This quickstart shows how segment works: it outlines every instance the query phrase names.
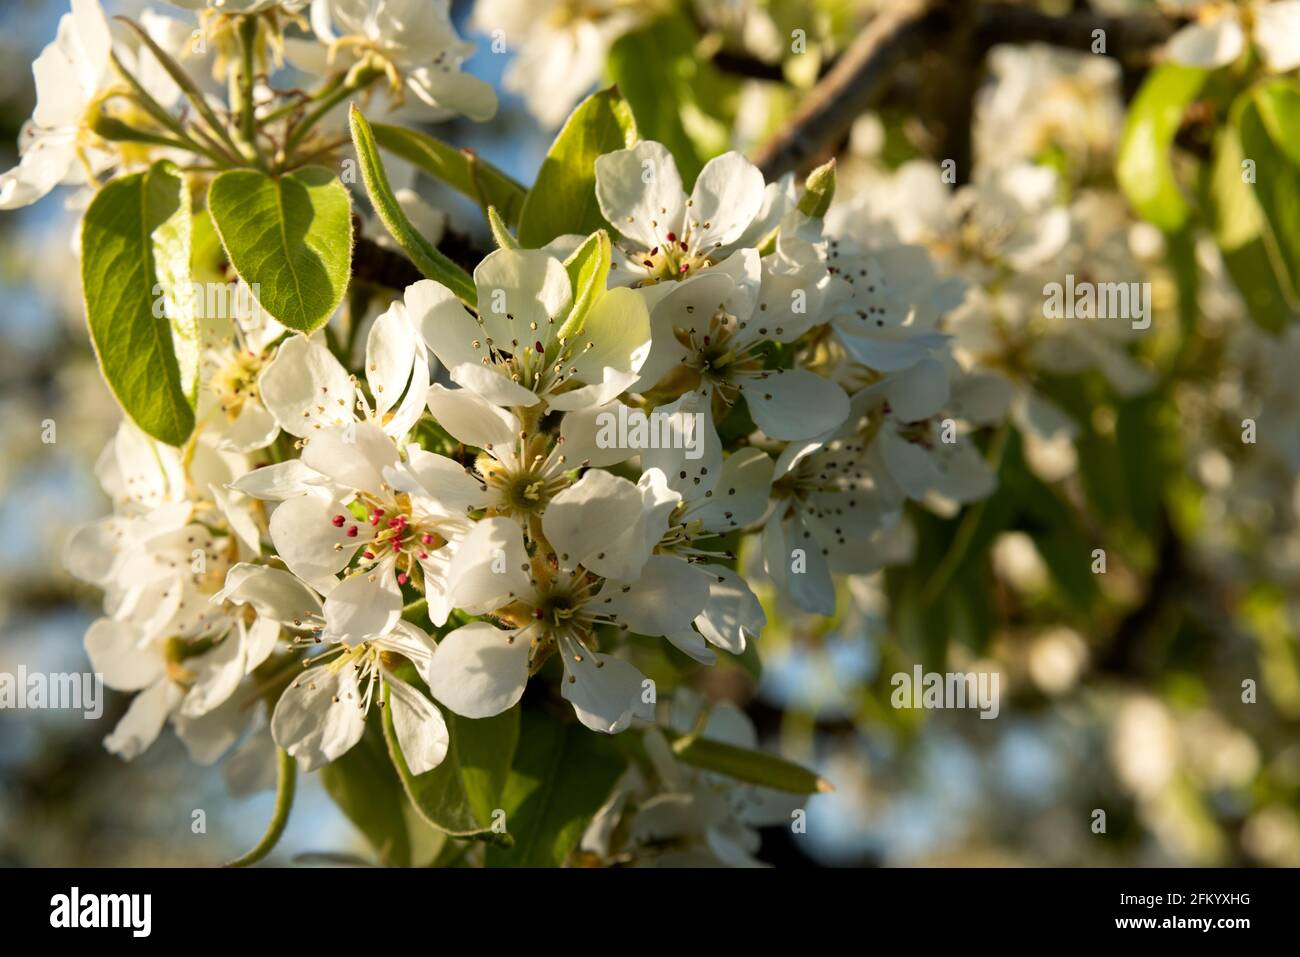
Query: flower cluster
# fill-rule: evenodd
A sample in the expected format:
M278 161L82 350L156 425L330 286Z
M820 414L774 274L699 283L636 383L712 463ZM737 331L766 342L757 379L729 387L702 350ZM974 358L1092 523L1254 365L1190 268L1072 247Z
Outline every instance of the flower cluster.
M209 349L200 407L210 412L182 455L123 425L100 478L118 502L114 516L78 533L68 553L74 571L106 589L108 614L88 635L87 645L115 688L144 691L108 746L129 757L148 745L169 714L183 737L201 736L213 757L238 737L259 689L253 670L313 652L275 702L270 732L308 770L338 758L361 739L369 706L388 700L401 748L416 774L438 766L449 744L441 708L474 719L512 709L550 658L560 662L559 691L585 726L609 734L654 718L653 684L618 650L622 633L661 638L701 663L744 651L765 624L762 606L734 567L737 544L758 537L768 574L799 606L828 615L836 609L834 574L869 572L895 553L881 543L899 531L905 501L966 503L990 492L994 481L969 430L996 420L1002 409L984 381L956 367L939 320L954 298L917 246L876 247L827 234L820 219L803 212L792 180L770 184L737 153L707 163L688 197L668 150L649 140L598 159L595 191L603 216L615 226L606 288L577 289L571 277L586 237L562 235L544 249L498 248L475 268L473 305L431 279L417 282L370 323L358 375L322 336L228 322L230 337ZM599 426L623 416L663 420L682 441L643 446ZM403 615L418 602L439 639ZM399 675L408 660L433 700ZM86 559L103 542L115 560Z
M1152 264L1172 233L1135 224L1118 191L1098 182L1116 147L1120 70L1097 62L1077 70L1042 51L999 50L976 104L975 163L956 180L949 161L884 162L868 116L853 132L856 157L773 179L740 153L647 136L615 87L583 99L612 43L662 21L658 7L551 4L545 18L515 3L480 3L474 17L484 34L527 38L506 79L551 126L568 117L531 192L481 158L398 123L491 118L497 94L462 67L471 53L441 0L182 2L199 16L108 20L96 0L76 0L36 65L37 109L21 134L19 166L0 177L0 207L28 205L65 183L84 212L79 252L88 325L104 377L127 415L96 468L113 512L75 531L64 552L67 569L104 592L85 650L109 687L135 695L105 746L127 760L142 754L169 723L200 764L259 749L307 772L338 762L369 735L382 737L407 796L434 825L459 838L487 832L481 813L420 806L415 778L460 775L457 735L513 737L536 714L593 741L592 756L620 733L621 759L578 851L594 862L755 863L757 827L786 819L818 779L759 751L758 735L738 708L698 701L678 676L728 660L750 663L769 619L851 621L865 595L884 603L887 566L921 568L925 535L994 493L1008 443L1024 488L1072 479L1104 422L1060 382L1077 375L1120 402L1153 390L1151 313L1171 300L1170 283ZM388 174L383 148L481 205L492 247L453 233L448 217ZM1284 394L1294 335L1275 343L1250 330L1232 339L1265 387ZM1173 39L1170 57L1208 46L1245 56L1228 15ZM760 10L738 5L734 22L702 3L710 28L771 49ZM1259 31L1292 4L1257 4L1244 20L1271 69L1284 51ZM932 600L979 529L969 523L914 600ZM1286 424L1270 430L1262 472L1297 459ZM1195 449L1205 485L1223 470L1209 449ZM396 122L372 127L365 114L377 94ZM281 69L320 81L313 90L290 86ZM1285 578L1294 556L1275 555L1272 570ZM1275 487L1259 498L1290 515Z

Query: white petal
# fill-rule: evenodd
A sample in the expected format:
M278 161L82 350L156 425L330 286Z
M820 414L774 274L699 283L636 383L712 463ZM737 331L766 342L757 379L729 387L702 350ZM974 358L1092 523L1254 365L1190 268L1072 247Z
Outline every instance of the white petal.
M299 459L292 459L284 462L262 466L246 473L230 485L231 488L258 499L276 501L303 494L310 489L328 484L328 478L305 464Z
M662 540L667 531L674 512L682 502L680 494L671 488L662 472L657 469L652 469L643 473L637 484L642 500L642 513L638 526L628 531L638 536L644 550L640 554L648 556ZM644 560L637 560L635 575L620 575L611 573L606 576L626 581L638 576ZM636 539L628 539L627 548L628 552L637 551Z
M430 690L436 699L457 714L470 718L489 717L506 711L520 700L528 678L529 641L484 622L473 622L446 635L439 643L432 659Z
M1269 70L1276 73L1289 72L1300 66L1300 0L1281 0L1256 7L1253 37Z
M181 698L183 692L167 678L161 678L148 688L136 695L128 709L113 731L103 742L107 750L126 760L132 760L144 751L155 741L167 718Z
M687 217L692 225L691 246L706 254L737 239L750 224L762 207L765 189L762 173L742 155L733 151L711 159L700 172L692 193L692 203Z
M1245 46L1245 36L1237 19L1230 15L1225 15L1210 23L1194 23L1182 28L1168 42L1167 51L1173 61L1182 65L1210 69L1225 66L1237 59Z
M204 654L185 660L184 667L195 675L194 680L182 704L181 711L186 717L199 717L211 711L228 700L235 691L246 672L245 644L236 633L232 632Z
M471 614L480 614L492 611L529 590L528 558L520 526L510 518L496 517L478 521L455 550L448 573L447 596L453 607L460 608Z
M764 378L742 378L740 385L755 423L771 438L786 440L809 438L827 433L841 424L849 414L849 400L843 390L833 382L804 369L771 370Z
M509 378L498 366L486 366L479 362L468 362L449 367L452 381L493 404L504 407L521 406L532 406L541 400L535 393Z
M602 387L589 392L585 405L601 405L614 398L634 381L650 350L650 329L649 314L643 297L631 289L615 288L609 290L597 301L572 347L576 355L571 364L579 381ZM556 397L551 400L553 408L566 408Z
M367 491L378 491L383 483L383 472L388 466L396 465L399 460L397 448L383 429L371 422L356 422L337 428L321 429L308 439L302 454L303 462L345 488Z
M938 462L928 449L919 444L904 439L891 429L885 428L878 434L877 441L891 477L909 498L922 501L939 480Z
M104 586L110 581L120 563L121 538L131 527L129 522L123 519L107 518L77 526L69 536L62 551L62 560L65 567L73 576L96 585Z
M245 672L249 674L267 660L274 651L280 635L281 628L278 622L269 618L259 617L247 629L245 639Z
M394 302L389 309L375 319L368 334L365 371L375 403L376 416L380 417L396 403L407 387L416 358L417 350L416 334L402 303Z
M1006 415L1012 399L1012 389L1009 381L1001 375L992 373L976 373L963 376L954 381L948 406L955 418L979 426L995 424L1001 421Z
M948 337L940 333L918 333L908 328L897 330L883 330L878 334L858 335L860 328L852 323L836 321L835 327L841 343L854 359L871 369L882 372L892 372L907 369L919 361L936 353L948 341Z
M288 572L268 566L240 563L231 567L226 576L222 590L212 597L213 604L229 601L240 605L249 604L257 611L259 617L284 625L300 627L302 620L318 616L323 612L320 600L313 591Z
M276 507L269 520L270 534L278 554L292 572L318 590L329 590L333 586L322 582L347 566L357 549L373 536L375 530L366 521L359 522L337 500L317 495L305 495L286 500ZM344 522L337 526L333 522L340 515ZM354 537L347 534L353 529L357 529Z
M408 461L385 471L384 477L395 489L428 498L451 514L463 514L469 510L482 507L488 502L488 496L481 482L468 472L465 467L445 456L429 452L413 444L407 448Z
M890 405L890 412L898 421L910 423L930 418L943 409L949 397L949 384L946 371L942 363L934 359L924 359L905 371L890 377L885 391Z
M769 493L773 478L774 462L760 449L748 447L740 449L723 461L718 480L704 497L697 498L688 510L688 520L702 520L705 530L725 532L747 525L759 519L767 508Z
M623 543L631 549L619 548L619 535L629 530L637 531L643 512L642 495L637 485L626 479L601 470L592 469L587 471L576 483L561 492L547 505L543 518L543 530L563 569L571 570L581 565L603 576L623 580L635 578L649 554L640 541Z
M625 461L634 455L636 450L626 448L623 443L606 441L604 437L609 434L604 424L619 422L620 408L627 408L620 402L616 400L603 405L584 408L566 413L561 421L560 431L566 460L576 465L585 463L593 467L602 468Z
M687 501L694 501L715 485L722 466L721 442L713 422L709 399L697 392L688 392L672 403L655 409L656 418L667 423L672 440L668 448L650 448L642 451L641 462L644 470L659 469L666 477L669 485Z
M619 233L648 250L667 242L666 236L671 231L680 241L683 233L685 195L681 179L672 156L663 145L652 141L641 141L630 149L616 151L602 155L595 161L596 195L603 216Z
M427 404L437 423L459 441L471 446L496 452L498 457L510 455L519 430L518 420L506 410L497 407L467 389L450 390L436 383L428 391Z
M743 654L748 639L757 637L766 623L766 618L760 603L745 581L732 570L718 565L709 565L705 567L712 577L709 587L709 599L702 613L694 621L700 632L707 640L733 654Z
M646 563L638 580L630 585L607 581L592 606L603 613L613 616L637 633L654 636L680 632L689 627L692 621L703 609L709 598L710 576L706 571L679 558L665 555L653 555Z
M400 335L382 335L382 345L375 345L375 327L371 330L370 366L370 383L377 400L375 418L386 434L396 440L402 439L424 413L427 390L430 383L428 351L403 317L400 321L402 328ZM404 367L400 363L408 358L404 352L409 345L411 353L408 364ZM382 372L386 364L390 372ZM386 381L377 381L381 376ZM390 325L398 323L394 319Z
M247 495L237 491L231 491L214 483L209 483L208 489L218 512L225 520L227 526L250 555L256 556L261 553L261 532L258 521L254 514L254 506Z
M330 592L324 603L325 633L350 645L386 634L400 618L403 604L402 594L396 578L394 558L387 558L369 570L355 571Z
M77 161L75 146L68 137L42 137L33 141L23 152L19 165L0 175L0 209L9 210L29 205L42 198L67 177Z
M264 405L284 430L298 437L310 436L320 427L342 425L354 419L355 389L346 370L325 347L301 335L293 335L279 346L276 356L264 369L259 379L259 389Z
M274 440L279 432L279 426L274 417L259 401L245 400L234 422L225 424L219 440L222 447L241 452L249 452L264 448Z
M561 687L563 697L573 704L575 713L582 724L595 731L613 734L626 729L635 716L651 722L654 717L653 703L645 702L645 679L641 672L628 662L612 656L589 651L570 638L560 638L559 647L565 671L565 678Z
M709 646L703 636L693 629L687 629L664 636L673 646L697 662L710 666L716 663L717 655Z
M352 748L361 738L365 729L365 714L361 707L362 698L357 684L356 669L352 667L332 669L327 665L313 667L301 675L286 689L275 708L271 723L272 733L277 744L297 761L302 770L311 771L330 763Z
M449 749L449 735L445 720L437 707L414 688L389 675L390 701L393 724L402 754L411 772L418 775L431 770L441 764Z
M485 81L471 74L459 71L444 71L440 69L418 68L408 78L408 87L416 93L418 97L430 106L451 110L477 122L484 122L491 119L496 113L498 103L495 89Z
M377 646L386 651L394 652L409 659L426 684L432 679L432 658L436 645L429 635L411 623L403 620L398 622L392 631L376 642Z
M538 250L498 249L483 259L474 272L480 317L496 348L508 352L518 348L531 348L537 340L547 345L567 313L571 303L571 289L568 275L561 261Z
M801 608L812 613L829 616L834 614L836 605L834 584L824 557L817 543L797 521L789 519L782 521L774 519L765 526L762 543L765 568L768 574L791 598Z
M240 738L253 719L254 710L247 707L240 699L232 697L219 707L200 716L190 717L179 711L172 715L173 728L186 747L190 759L201 766L212 766Z
M406 288L404 299L408 316L428 347L445 367L450 369L463 363L478 364L485 354L484 340L487 335L476 319L449 289L431 280L422 280ZM479 347L473 347L477 340Z
M107 618L98 618L90 627L85 636L85 647L94 672L103 676L104 683L111 688L123 691L139 690L153 684L164 672L163 656L153 647L139 648L140 635L127 624Z

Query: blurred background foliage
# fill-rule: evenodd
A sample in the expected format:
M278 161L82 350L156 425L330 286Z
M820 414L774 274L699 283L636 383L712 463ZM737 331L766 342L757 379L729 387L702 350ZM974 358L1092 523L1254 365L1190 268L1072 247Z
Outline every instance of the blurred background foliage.
M1047 478L1017 425L991 435L987 452L999 462L998 491L950 519L914 510L915 559L882 573L847 580L834 618L806 615L762 589L770 620L755 655L700 669L661 643L636 649L637 663L666 690L682 682L744 705L768 745L824 774L837 791L810 799L806 834L765 831L762 858L785 865L1300 865L1300 664L1297 657L1300 583L1300 335L1254 322L1199 222L1159 235L1130 223L1132 257L1154 290L1154 331L1138 351L1157 376L1150 391L1124 397L1097 370L1065 375L1033 370L1033 386L1079 423L1073 466ZM0 670L81 671L81 638L99 600L64 573L58 556L68 530L107 508L90 470L119 417L88 350L70 227L78 214L56 198L0 218L0 528ZM169 734L133 764L120 763L99 745L126 703L113 692L98 723L64 712L0 712L0 865L213 865L255 842L270 814L271 794L231 799L218 768L196 768ZM837 201L885 195L908 162L969 150L976 174L1014 150L1060 171L1064 203L1093 191L1113 196L1126 100L1136 95L1145 73L1116 67L1097 76L1086 55L1036 49L1051 84L1014 93L996 48L973 77L953 77L939 50L898 73L875 112L861 117L842 146ZM636 110L643 135L672 145L688 179L708 157L728 148L751 150L784 125L821 68L885 2L774 0L764 5L778 38L806 29L811 58L757 57L726 30L678 11L615 41L607 71ZM66 9L62 0L7 0L0 8L0 161L11 166L19 128L34 104L29 66ZM975 711L901 711L890 706L891 676L919 663L927 670L998 670L1003 698L997 720L981 721ZM521 181L530 182L551 136L508 94L492 124L443 123L438 137L473 149ZM275 861L369 852L314 776L307 778ZM451 231L487 243L479 210L427 180L425 198L449 211ZM456 3L458 23L480 46L468 69L496 83L509 61L468 28L468 4ZM966 100L974 117L964 147L953 127L925 122L926 103ZM1192 157L1204 150L1205 126L1177 131ZM1244 418L1258 421L1258 443L1241 442ZM1118 13L1150 5L1107 2L1092 7ZM57 443L40 442L46 419L57 423ZM1106 833L1092 831L1095 809L1106 811ZM135 13L143 4L119 1L113 12ZM205 833L194 833L195 810L206 812ZM1245 681L1257 684L1256 700L1242 701ZM1106 572L1095 574L1096 549L1105 550Z

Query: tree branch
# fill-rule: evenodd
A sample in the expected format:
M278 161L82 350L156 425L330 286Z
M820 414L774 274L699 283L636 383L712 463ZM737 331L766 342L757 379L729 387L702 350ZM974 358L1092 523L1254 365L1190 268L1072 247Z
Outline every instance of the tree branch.
M1155 14L1106 15L1088 11L1077 11L1058 16L1010 3L988 5L980 11L977 35L983 48L1005 43L1042 43L1083 52L1092 52L1095 30L1104 32L1104 48L1100 54L1124 61L1145 61L1185 23L1186 19Z
M893 70L899 63L921 50L947 19L940 7L926 0L901 0L894 8L875 17L844 52L808 95L788 126L760 148L753 160L770 182L786 172L806 169L843 138L858 115L874 105Z
M897 67L964 27L954 8L962 6L937 0L902 0L892 9L875 17L819 80L788 125L760 148L753 159L770 181L789 171L804 171L833 151L846 135L858 115L877 104ZM1091 53L1097 29L1104 33L1104 54L1130 66L1144 64L1187 20L1155 14L1107 15L1082 10L1056 16L1016 4L998 3L977 8L971 49L977 66L992 45L1040 43ZM751 75L758 71L738 70L734 56L713 60L718 66Z

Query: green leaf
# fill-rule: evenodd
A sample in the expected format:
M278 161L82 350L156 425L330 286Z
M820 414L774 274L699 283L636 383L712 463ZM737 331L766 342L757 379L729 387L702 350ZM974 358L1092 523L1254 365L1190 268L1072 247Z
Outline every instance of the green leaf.
M592 816L604 804L626 765L610 739L573 722L563 722L546 714L531 711L524 714L519 744L506 786L502 806L515 844L509 848L489 846L486 861L492 867L557 867L563 864L578 842Z
M582 102L568 118L549 150L521 211L518 233L520 244L527 248L539 248L561 234L589 234L607 225L601 215L595 193L595 161L600 155L635 145L638 135L632 112L616 88L596 92Z
M521 247L516 238L509 232L509 228L501 218L495 206L489 205L487 209L487 217L494 240L501 249L517 249Z
M231 170L217 176L210 185L208 201L213 222L232 266L266 312L290 329L309 333L321 327L340 304L350 277L352 249L351 205L347 190L327 168L310 166L277 178L255 170Z
M322 783L332 799L367 839L381 863L387 866L408 867L411 861L411 843L404 816L405 794L387 754L383 737L372 724L358 743L342 756L320 770Z
M1243 100L1233 109L1231 122L1219 131L1216 138L1213 163L1206 181L1206 202L1214 235L1228 271L1247 306L1251 318L1262 327L1275 332L1280 331L1297 312L1296 293L1280 261L1277 246L1250 184L1244 180L1243 155L1238 127Z
M684 763L703 769L719 773L738 780L782 791L804 794L832 791L829 783L815 773L770 753L743 748L700 736L680 735L661 729L669 741L677 758Z
M1292 82L1279 80L1257 87L1234 107L1237 129L1244 158L1253 161L1256 175L1255 196L1264 221L1260 234L1264 239L1263 247L1275 254L1278 271L1288 285L1281 287L1294 298L1296 278L1300 276L1300 143L1300 86Z
M413 776L401 751L392 722L389 692L386 686L383 725L390 758L411 802L429 824L450 835L500 841L505 836L493 831L494 811L504 806L502 794L519 736L519 709L515 708L492 718L468 720L443 709L450 740L448 752L440 766L423 774Z
M377 145L399 156L477 202L482 207L495 206L507 225L517 225L527 190L514 179L468 150L458 149L423 133L401 127L375 123L371 128Z
M612 259L612 249L608 233L602 229L592 234L565 262L573 293L573 302L570 313L562 325L557 337L567 341L581 332L587 316L600 296L605 293Z
M354 104L350 115L352 136L364 182L373 207L390 234L424 276L444 285L468 305L476 307L476 291L472 278L459 266L439 251L416 229L403 212L392 191L369 123Z
M659 19L645 27L622 36L612 45L606 62L610 76L631 107L640 137L663 143L673 155L685 187L689 190L707 157L723 152L727 147L723 134L724 125L714 117L725 92L716 71L695 53L697 33L685 18L673 15Z
M170 163L160 162L147 171L115 179L97 193L83 218L81 278L88 325L102 373L125 414L147 434L169 445L180 446L192 433L199 369L199 338L190 283L191 216L189 194L182 175Z
M1139 216L1167 232L1181 228L1189 216L1190 208L1178 186L1171 163L1171 148L1186 109L1201 90L1208 76L1206 70L1166 63L1152 71L1143 84L1131 106L1120 147L1116 171L1118 183Z
M836 183L836 162L833 158L812 171L806 179L804 191L798 202L798 210L809 217L818 218L824 217L833 199Z

